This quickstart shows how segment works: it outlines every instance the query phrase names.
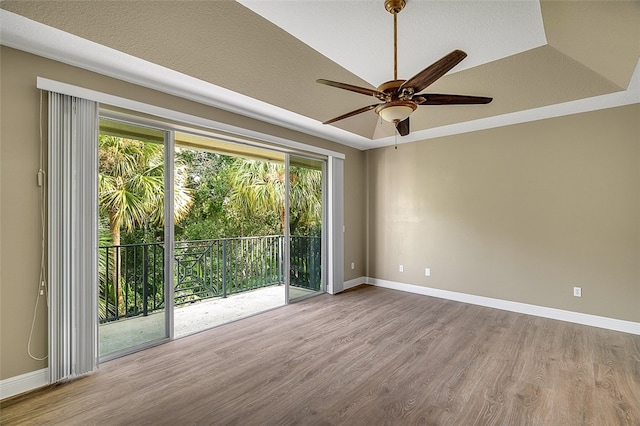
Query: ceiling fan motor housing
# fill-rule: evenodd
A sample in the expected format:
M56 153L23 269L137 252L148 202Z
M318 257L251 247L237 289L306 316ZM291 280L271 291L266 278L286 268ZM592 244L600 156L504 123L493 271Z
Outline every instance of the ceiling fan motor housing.
M383 83L377 87L377 91L382 93L386 95L385 97L379 97L382 101L389 102L395 100L410 100L414 93L412 87L403 88L402 90L399 90L402 85L406 80L392 80Z

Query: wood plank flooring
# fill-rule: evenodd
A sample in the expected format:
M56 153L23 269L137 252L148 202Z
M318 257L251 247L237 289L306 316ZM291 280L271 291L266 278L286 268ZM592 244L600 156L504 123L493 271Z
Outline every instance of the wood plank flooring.
M193 425L610 425L640 425L640 336L600 329L369 286L361 286L336 296L322 295L103 364L98 371L86 377L4 401L0 408L0 424Z

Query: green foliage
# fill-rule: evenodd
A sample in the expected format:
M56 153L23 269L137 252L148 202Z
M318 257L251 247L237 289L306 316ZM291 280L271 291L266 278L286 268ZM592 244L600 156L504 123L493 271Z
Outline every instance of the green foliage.
M137 228L161 227L164 222L164 149L162 145L101 134L99 138L99 206L102 217L108 218L113 237L122 229L129 232ZM174 220L179 221L187 215L192 203L189 189L185 187L187 166L180 162L176 162L174 177ZM114 243L119 244L119 239L114 238Z
M176 162L174 202L176 206L175 237L177 241L210 239L241 236L275 235L283 233L285 181L284 165L272 162L243 159L200 150L176 148ZM122 228L122 243L127 244L145 241L161 241L163 237L163 208L164 180L163 149L161 145L102 135L100 139L100 214ZM293 235L320 235L322 207L321 201L322 175L320 171L291 166L290 228Z
M253 160L245 160L240 163L232 177L232 188L228 200L229 208L234 210L246 219L269 220L265 224L271 226L274 233L284 233L285 217L285 191L286 179L285 168L282 164ZM292 235L304 235L320 228L322 217L322 171L299 167L290 167L290 195L289 199L290 217L289 229Z
M143 254L132 255L141 243L163 242L164 238L164 149L162 145L104 135L100 135L99 166L99 192L101 236L101 246L128 244L138 245L117 251L112 249L108 259L105 250L100 250L100 317L104 318L115 315L136 314L143 306L142 276ZM175 216L175 241L213 240L221 238L278 235L282 235L285 223L285 167L279 163L239 158L194 149L176 148L175 155L174 194ZM322 173L318 170L292 166L290 170L290 227L292 235L320 236L322 209ZM252 288L265 277L253 278L246 269L246 249L231 250L227 252L228 281L242 283L236 291ZM145 276L148 284L145 292L149 303L163 300L163 273ZM180 286L181 301L197 300L207 294L196 281ZM293 256L292 267L295 272L295 282L310 281L307 262L306 258ZM258 247L251 254L253 260L267 258L276 263L277 257L259 252L267 249ZM162 266L147 258L146 266L162 272ZM270 273L275 274L275 283L280 279L278 265L269 266ZM196 264L189 272L199 276L205 274ZM222 260L217 258L208 265L216 265ZM119 312L113 311L117 302ZM151 251L151 245L144 245ZM301 246L303 253L308 250Z
M271 235L281 233L278 212L262 209L258 210L250 209L243 205L230 201L238 186L237 175L244 168L247 161L241 158L226 156L210 152L182 149L178 149L175 156L188 165L189 170L187 187L189 187L194 201L189 215L175 227L176 240L196 240L243 236Z
M155 234L164 224L164 147L159 144L101 134L99 138L98 160L99 164L98 189L100 221L108 221L112 244L118 247L121 243L121 229L131 233L137 232L140 228L144 230L143 237L149 231ZM192 201L189 191L185 186L187 166L177 160L174 169L174 221L179 221L186 216L189 211ZM125 303L125 278L118 273L121 269L122 262L120 250L112 250L112 259L108 261L113 263L111 282L116 291L120 313L124 313ZM102 287L107 293L111 293L109 278Z
M300 167L291 166L290 171L290 229L291 235L320 235L322 220L322 171Z

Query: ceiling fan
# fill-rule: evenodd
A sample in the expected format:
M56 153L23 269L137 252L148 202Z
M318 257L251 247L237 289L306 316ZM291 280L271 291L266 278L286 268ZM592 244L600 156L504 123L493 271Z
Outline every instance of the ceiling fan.
M397 14L406 6L406 0L385 0L385 9L394 16L394 79L383 83L375 89L366 88L324 79L319 79L315 82L322 84L366 95L373 96L383 102L366 106L323 122L323 124L329 124L373 109L383 120L394 123L399 134L404 137L410 133L409 115L420 105L486 104L490 103L493 98L486 97L443 94L421 94L420 92L440 78L465 58L467 54L459 49L453 51L407 80L397 80Z

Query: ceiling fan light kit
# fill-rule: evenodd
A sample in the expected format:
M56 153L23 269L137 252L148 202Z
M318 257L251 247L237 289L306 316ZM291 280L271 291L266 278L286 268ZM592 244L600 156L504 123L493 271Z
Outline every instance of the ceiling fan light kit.
M384 103L366 106L326 121L322 124L329 124L373 109L382 119L395 124L396 129L401 136L406 136L410 133L409 118L419 105L487 104L492 101L492 98L486 97L459 95L435 94L421 94L420 92L443 76L468 55L460 50L455 50L407 80L398 80L397 75L397 14L406 6L406 0L385 0L384 5L386 10L394 16L394 79L383 83L375 90L329 80L321 79L316 80L318 83L366 95L373 96Z
M374 111L385 121L393 123L397 123L404 120L410 116L411 114L417 107L416 102L397 100L399 101L393 101L377 106Z

